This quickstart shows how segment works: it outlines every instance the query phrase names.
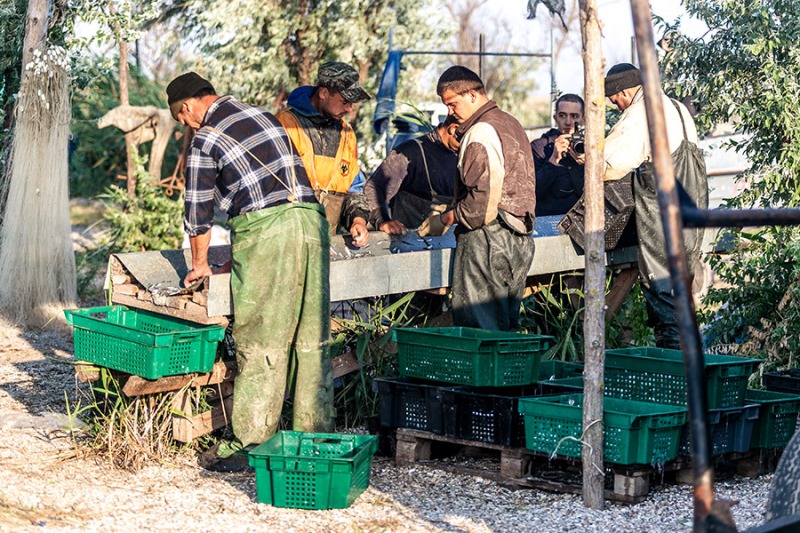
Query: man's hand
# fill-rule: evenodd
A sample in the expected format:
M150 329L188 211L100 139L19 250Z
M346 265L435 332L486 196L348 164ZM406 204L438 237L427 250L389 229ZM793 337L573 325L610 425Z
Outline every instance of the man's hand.
M445 234L451 225L445 223L443 215L437 212L435 212L423 222L417 230L417 234L422 237L427 236L440 236Z
M195 281L201 278L211 276L213 273L208 262L208 249L210 245L211 237L211 231L209 230L202 234L190 237L190 244L192 255L192 268L184 279L184 287L189 287Z
M399 221L395 220L390 220L385 222L380 225L379 230L387 234L392 235L404 235L407 233L407 229L403 223Z
M360 217L355 217L350 229L350 233L353 240L353 244L358 247L364 246L369 241L369 233L367 229L367 224L365 219Z
M184 287L188 287L196 281L205 277L210 277L213 273L209 265L207 263L204 265L198 265L193 267L186 276L183 281Z
M568 151L568 155L579 165L585 165L585 160L586 158L585 153L578 153L574 151L570 143Z
M442 213L441 218L442 222L447 226L451 226L456 223L455 213L453 209Z
M571 138L571 134L562 134L556 138L553 144L553 152L548 161L554 165L558 165L563 157L570 150Z

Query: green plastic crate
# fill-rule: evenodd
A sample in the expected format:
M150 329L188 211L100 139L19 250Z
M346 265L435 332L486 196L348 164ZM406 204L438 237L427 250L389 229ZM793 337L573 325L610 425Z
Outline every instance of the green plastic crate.
M751 444L751 448L781 448L786 446L797 429L798 413L800 413L800 396L794 394L748 389L745 394L746 403L759 404L759 416L754 427Z
M74 327L74 354L76 359L93 363L100 366L150 379L157 379L165 376L210 371L214 363L219 341L224 338L225 330L220 325L202 326L168 316L122 306L109 306L65 311L67 322Z
M547 381L567 378L582 377L584 368L583 363L564 361L551 359L549 360L544 360L539 363L537 381Z
M609 398L604 398L604 462L618 464L659 464L676 459L682 428L686 419L686 409L675 406ZM582 435L582 394L569 394L558 396L523 398L519 399L519 410L524 416L526 448L539 452L569 457L582 457L582 444L576 441Z
M249 465L255 469L256 477L257 501L279 507L309 509L324 509L345 508L351 505L369 485L372 458L377 449L377 436L362 435L282 431L249 452Z
M521 334L460 327L439 328L397 328L392 332L398 348L399 368L401 376L465 385L502 387L533 384L538 378L538 366L542 355L551 345L553 338L548 336Z
M605 394L612 397L657 403L687 406L687 393L683 355L681 351L646 347L607 350L605 356ZM732 356L705 354L705 380L707 384L708 409L743 406L745 389L750 375L758 369L760 360Z

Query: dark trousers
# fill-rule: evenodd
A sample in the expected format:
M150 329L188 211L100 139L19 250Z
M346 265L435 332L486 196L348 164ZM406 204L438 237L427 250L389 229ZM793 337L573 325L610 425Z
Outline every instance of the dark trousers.
M495 221L476 230L456 231L457 241L451 286L454 325L458 326L505 331L512 329L518 322L521 302L527 276L534 254L534 241L530 236L517 234Z
M656 346L662 348L680 350L680 337L674 300L670 279L663 279L640 284L645 299L649 326L653 327Z

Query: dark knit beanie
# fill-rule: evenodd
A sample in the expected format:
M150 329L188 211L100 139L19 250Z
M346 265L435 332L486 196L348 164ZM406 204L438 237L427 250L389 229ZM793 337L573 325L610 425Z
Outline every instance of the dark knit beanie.
M211 83L194 72L187 72L177 77L169 83L166 89L168 100L168 105L173 117L177 120L177 114L185 100L194 96L204 89L210 89L213 93L214 89Z
M630 63L622 63L612 66L609 70L605 78L605 96L611 96L623 90L641 85L641 74L639 69Z

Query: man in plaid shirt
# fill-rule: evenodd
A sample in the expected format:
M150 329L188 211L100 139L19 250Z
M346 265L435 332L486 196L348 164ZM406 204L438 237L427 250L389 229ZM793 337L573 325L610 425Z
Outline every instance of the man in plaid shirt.
M329 356L329 229L322 206L317 202L303 164L287 134L275 117L264 110L215 93L212 84L192 71L177 77L167 86L168 104L174 119L196 130L187 161L185 229L189 235L192 254L192 268L183 281L185 285L212 274L207 258L213 220L214 201L229 217L232 239L232 262L231 285L234 308L233 336L236 343L238 371L234 385L232 420L235 441L222 441L200 457L200 465L213 470L233 470L247 467L242 455L234 452L265 441L275 433L281 414L285 393L294 384L293 428L298 431L333 431L332 367Z

